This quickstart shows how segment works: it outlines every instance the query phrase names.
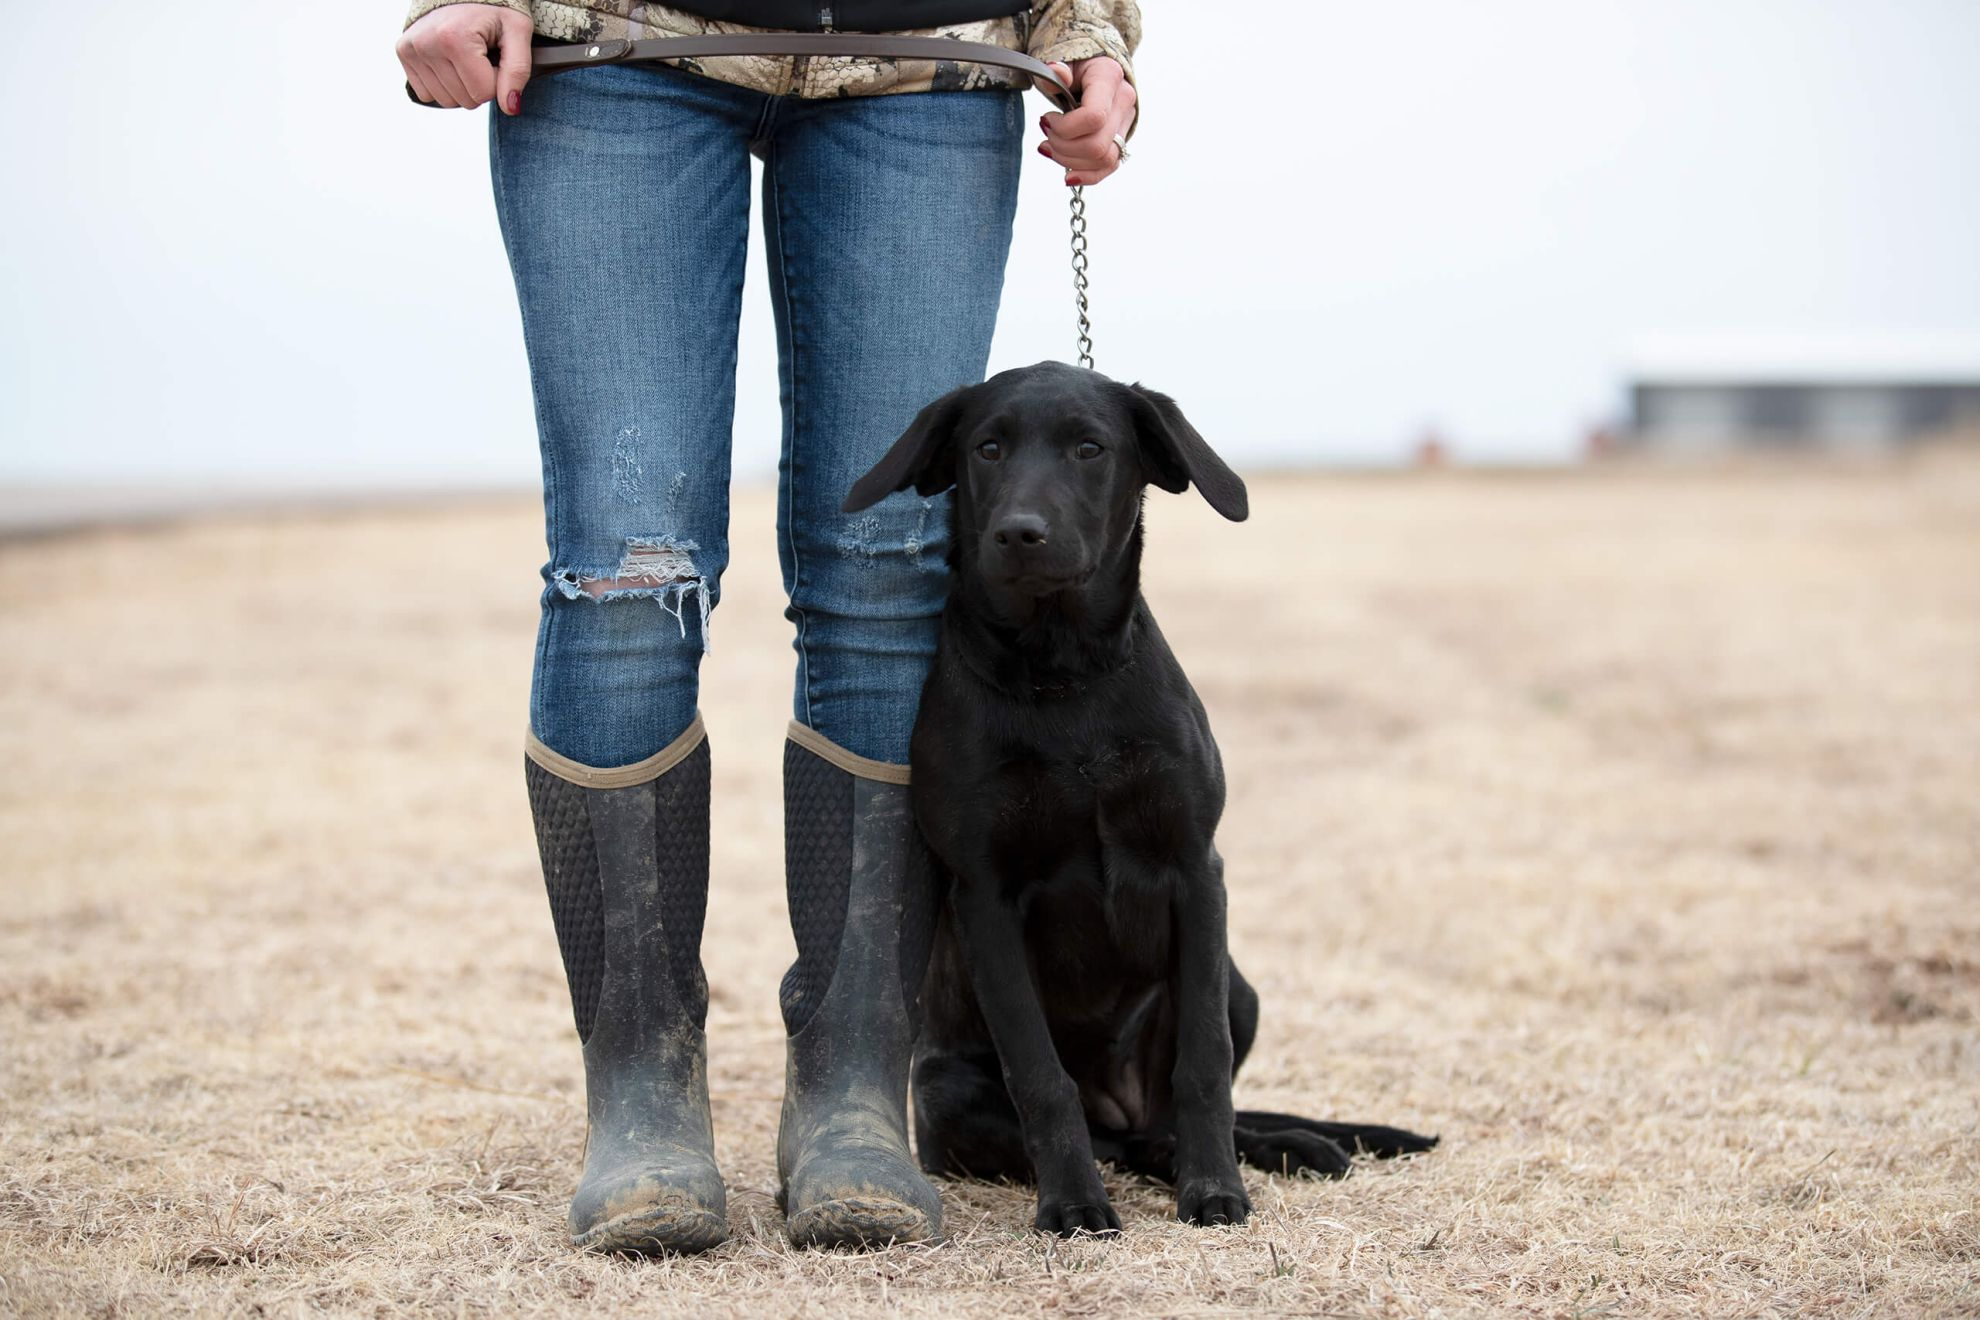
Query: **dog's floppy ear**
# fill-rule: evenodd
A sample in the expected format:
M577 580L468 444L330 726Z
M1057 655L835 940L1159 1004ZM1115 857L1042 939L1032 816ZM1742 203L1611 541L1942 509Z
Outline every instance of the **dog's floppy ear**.
M1134 384L1128 387L1137 433L1153 484L1172 493L1181 493L1193 481L1202 497L1220 514L1231 521L1244 521L1248 515L1248 497L1245 484L1218 456L1168 395Z
M974 386L963 386L944 395L924 407L888 451L868 472L856 481L842 507L843 512L857 512L875 504L888 495L912 485L921 496L934 495L955 485L950 444L961 410L962 399Z

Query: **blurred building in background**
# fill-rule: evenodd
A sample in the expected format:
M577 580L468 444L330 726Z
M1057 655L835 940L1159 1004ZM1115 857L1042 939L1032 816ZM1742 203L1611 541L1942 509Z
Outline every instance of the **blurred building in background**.
M1660 338L1641 342L1629 360L1630 449L1709 454L1756 448L1802 448L1847 453L1884 453L1918 440L1957 433L1980 435L1980 337L1879 336L1860 339L1702 336Z

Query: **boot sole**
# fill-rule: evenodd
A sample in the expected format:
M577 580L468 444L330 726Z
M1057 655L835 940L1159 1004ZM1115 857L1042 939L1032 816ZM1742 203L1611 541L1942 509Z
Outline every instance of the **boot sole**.
M822 1202L787 1218L787 1232L796 1245L813 1247L866 1247L922 1242L934 1236L935 1228L926 1213L902 1202L883 1198L846 1197Z
M573 1245L582 1250L605 1253L660 1254L694 1254L711 1249L729 1239L727 1219L706 1209L661 1207L624 1215L572 1237Z

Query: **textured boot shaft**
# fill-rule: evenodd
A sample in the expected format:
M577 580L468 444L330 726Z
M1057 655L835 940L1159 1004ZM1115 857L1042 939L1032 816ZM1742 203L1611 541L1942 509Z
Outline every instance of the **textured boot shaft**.
M785 804L784 820L787 900L798 957L783 979L779 996L787 1034L795 1034L806 1025L829 989L842 940L852 864L854 777L793 742L785 742L783 767Z
M569 985L579 1040L590 1042L609 961L619 969L613 999L632 1007L626 996L663 1010L670 1019L682 1012L697 1030L706 1022L706 983L699 956L706 907L710 755L705 739L682 761L656 780L624 788L588 790L526 760L526 777L552 916ZM628 888L611 906L624 931L608 959L606 877L601 871L601 839L605 864ZM645 939L657 920L660 939L654 944Z
M555 930L568 981L576 1029L582 1042L590 1038L604 966L604 929L597 856L583 790L526 759L525 771L540 857Z

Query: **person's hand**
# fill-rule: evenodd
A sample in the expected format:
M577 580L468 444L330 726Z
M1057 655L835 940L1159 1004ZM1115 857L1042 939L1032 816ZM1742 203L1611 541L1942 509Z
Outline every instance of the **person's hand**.
M508 115L520 114L522 90L530 75L533 25L529 17L513 9L490 3L453 3L428 12L404 31L395 47L412 89L422 100L450 108L476 108L493 98ZM490 62L490 51L500 52L500 68Z
M1046 113L1039 122L1047 137L1037 150L1066 169L1065 183L1069 186L1098 183L1118 169L1122 152L1114 138L1125 134L1135 119L1136 91L1126 80L1121 65L1110 57L1100 56L1065 64L1054 62L1051 67L1070 85L1078 103L1073 111Z

